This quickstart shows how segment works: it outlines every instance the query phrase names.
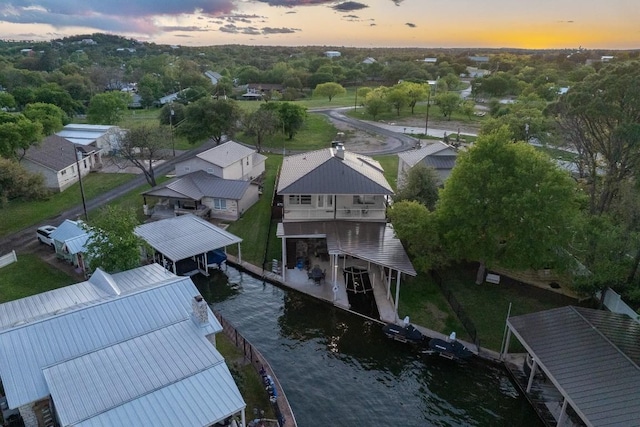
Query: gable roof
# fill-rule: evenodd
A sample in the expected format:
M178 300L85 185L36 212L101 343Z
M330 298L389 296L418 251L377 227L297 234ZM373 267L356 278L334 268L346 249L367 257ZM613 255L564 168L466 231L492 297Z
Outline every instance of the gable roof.
M230 180L219 178L204 171L200 170L173 179L149 190L141 194L148 196L178 198L196 200L200 200L204 197L210 197L231 200L241 200L251 183L243 180Z
M57 172L66 168L76 163L76 146L70 141L58 135L50 135L43 140L38 146L32 146L26 151L25 158L34 163L51 170Z
M455 159L457 153L453 147L440 141L428 144L416 150L408 150L397 154L410 168L430 156L436 157L441 156L453 157Z
M87 281L0 305L4 328L0 333L0 373L10 407L14 408L47 397L50 392L43 370L99 350L136 338L181 322L191 322L191 299L200 293L190 279L173 275L157 263L121 273L110 275L99 270ZM209 309L208 323L202 328L197 328L202 335L219 332L222 328ZM102 384L110 392L118 393L108 384ZM18 321L9 326L6 321L10 318ZM173 360L178 368L185 362Z
M513 317L507 320L508 325L526 349L536 360L541 368L587 425L598 426L626 426L640 420L640 325L626 315L579 307L569 306Z
M232 140L229 140L217 146L198 154L197 157L219 167L223 168L241 160L254 154L256 150L245 146ZM261 154L260 156L264 158Z
M118 130L118 126L108 125L73 124L65 125L62 130L56 133L56 135L60 136L76 144L83 145L89 145L112 130Z
M242 242L242 239L192 214L188 214L139 225L135 228L134 233L143 239L157 251L161 253L174 262L194 256L203 254L213 250Z
M278 194L345 194L392 195L393 191L383 174L383 169L380 163L369 157L343 150L344 159L338 157L338 148L327 148L319 150L288 156L283 161L277 189Z
M81 252L86 252L86 248L85 245L91 234L79 226L77 221L73 221L67 219L55 230L51 234L51 239L62 243L66 246L69 253L74 254Z

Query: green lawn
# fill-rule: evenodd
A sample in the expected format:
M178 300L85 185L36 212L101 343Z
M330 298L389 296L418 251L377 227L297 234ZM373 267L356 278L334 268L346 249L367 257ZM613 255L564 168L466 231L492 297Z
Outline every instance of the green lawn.
M4 267L0 269L0 303L3 303L33 295L69 285L77 282L77 280L58 269L50 265L34 254L19 254L17 262Z
M59 214L82 203L82 197L79 182L64 191L52 194L48 200L32 202L10 201L6 207L0 209L0 236L4 236L18 231L51 218L55 218ZM134 174L112 174L92 173L82 178L86 200L89 200L120 185L125 183L134 178Z
M394 122L400 120L413 117L419 118L423 121L422 126L426 125L426 121L427 105L424 103L420 103L415 106L413 114L408 106L401 109L399 116L395 110L388 111L376 116L376 121ZM438 106L432 103L429 109L429 124L433 121L448 121L469 124L481 124L487 117L473 116L469 117L459 112L453 113L450 119L444 118ZM360 120L374 120L372 116L367 113L364 107L359 106L355 111L353 109L344 111L344 114L352 118Z

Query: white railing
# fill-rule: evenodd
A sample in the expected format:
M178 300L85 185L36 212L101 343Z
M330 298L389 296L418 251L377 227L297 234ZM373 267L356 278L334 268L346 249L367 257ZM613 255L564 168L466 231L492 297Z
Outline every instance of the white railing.
M337 219L346 219L381 220L386 218L386 209L359 208L348 208L338 209L335 211L328 209L320 209L288 208L284 210L284 217L289 220L294 219L324 220Z
M3 256L0 257L0 268L4 267L11 264L15 262L17 262L17 257L14 249L12 252Z
M604 300L603 302L606 308L613 312L618 313L625 314L629 316L634 320L640 324L640 315L636 312L622 300L621 296L614 291L610 287L605 290Z

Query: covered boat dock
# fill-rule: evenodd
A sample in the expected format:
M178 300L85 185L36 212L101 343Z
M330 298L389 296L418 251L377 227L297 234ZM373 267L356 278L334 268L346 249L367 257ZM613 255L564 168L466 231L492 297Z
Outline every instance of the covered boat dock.
M522 364L514 362L519 359L507 353L511 336L515 336L528 353L532 362L522 388L529 399L537 401L536 410L545 413L543 417L548 425L567 426L579 425L594 426L624 426L639 425L640 415L640 324L625 315L586 308L569 306L520 316L510 317L507 321L508 330L502 357L508 369L517 377L523 377Z

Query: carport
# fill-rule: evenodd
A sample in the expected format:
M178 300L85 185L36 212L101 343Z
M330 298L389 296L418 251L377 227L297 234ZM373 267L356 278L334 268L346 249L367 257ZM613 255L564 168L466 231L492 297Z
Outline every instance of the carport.
M536 371L540 369L562 396L561 408L556 418L558 427L565 424L569 405L586 426L624 426L637 425L640 418L640 325L626 315L579 307L568 306L520 316L510 317L507 321L508 330L502 360L506 357L511 335L515 336L533 359L533 364L525 391L529 393L536 379Z
M188 214L144 224L135 228L134 233L150 245L154 251L153 258L175 274L178 274L179 265L185 266L186 270L179 273L183 275L191 275L200 273L208 276L208 253L221 249L226 252L226 247L233 244L237 244L238 250L238 259L241 263L241 250L240 245L242 239L192 214Z

